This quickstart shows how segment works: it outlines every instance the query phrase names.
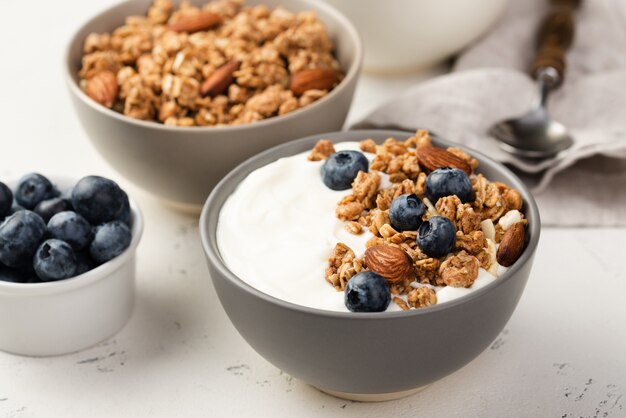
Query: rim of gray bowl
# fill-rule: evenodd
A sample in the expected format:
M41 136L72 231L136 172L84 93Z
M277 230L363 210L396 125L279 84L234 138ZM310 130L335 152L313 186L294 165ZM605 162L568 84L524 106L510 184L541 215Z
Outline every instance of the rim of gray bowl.
M292 311L342 319L349 318L356 320L405 318L413 316L428 315L459 305L488 293L508 280L512 279L517 271L531 259L538 244L541 228L538 207L530 191L511 170L482 153L445 139L433 138L433 142L438 145L459 147L468 151L481 162L486 161L494 165L506 175L512 186L519 190L522 195L525 206L525 214L529 214L533 221L529 226L530 236L524 251L517 261L493 282L458 299L424 308L407 311L368 313L341 312L318 309L296 304L271 296L251 286L231 272L222 259L215 239L216 229L208 231L209 220L215 220L215 228L222 206L217 207L216 201L221 199L221 189L231 189L230 183L245 172L244 178L255 168L256 161L268 158L274 154L279 154L286 148L301 148L301 152L307 151L317 139L338 135L354 135L363 138L368 138L374 134L395 137L403 135L414 135L414 132L382 129L380 130L359 130L331 132L294 140L269 149L245 161L237 166L216 185L203 206L199 223L199 227L203 249L211 264L231 282L243 290L270 303ZM283 156L277 156L274 161ZM236 190L236 184L231 191Z
M145 121L131 118L97 103L85 94L74 79L74 63L70 61L71 48L80 33L84 31L99 19L101 15L129 3L129 1L121 1L95 14L73 32L65 48L64 65L65 80L71 92L77 96L81 101L95 110L118 120L144 127L176 132L181 131L233 132L231 131L253 129L260 126L276 124L300 115L318 106L322 105L345 89L348 81L358 76L363 63L363 47L362 40L358 32L349 19L334 7L322 1L306 0L294 0L305 4L313 9L317 8L322 9L338 22L349 34L354 43L355 57L343 80L325 96L311 104L281 116L276 116L256 122L232 126L218 126L204 127L196 126L190 127L172 126L153 121Z
M131 210L132 220L131 232L132 236L131 242L126 250L113 259L82 274L70 278L57 281L38 283L17 283L0 281L0 294L4 294L27 295L61 293L84 287L107 278L110 274L128 261L138 246L143 233L143 215L139 207L131 196L128 196ZM50 176L53 181L61 179L58 177ZM75 184L77 179L72 179ZM61 180L70 180L66 178Z

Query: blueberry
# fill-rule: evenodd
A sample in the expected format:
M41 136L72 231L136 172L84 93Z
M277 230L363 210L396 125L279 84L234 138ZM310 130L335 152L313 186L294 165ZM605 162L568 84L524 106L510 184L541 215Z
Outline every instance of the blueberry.
M13 201L13 195L9 187L5 183L0 182L0 219L2 219L6 216L10 214Z
M452 222L447 218L442 216L434 216L421 224L418 230L417 239L417 244L424 253L430 257L441 257L447 255L454 247L456 236L456 229Z
M416 231L422 222L422 217L426 210L425 206L419 198L414 194L402 194L393 200L389 210L389 215L392 227L398 231Z
M72 211L72 206L69 200L62 197L56 197L51 199L45 200L41 202L34 208L34 212L40 215L44 221L44 222L48 222L55 214L65 211Z
M95 262L91 258L87 249L87 251L76 252L77 262L77 266L76 275L79 275L91 270L96 266Z
M25 210L21 210L6 218L0 226L0 262L9 267L20 267L29 264L39 244L44 237L46 230L45 223L41 217L32 211Z
M353 312L378 312L385 311L390 303L391 299L391 293L387 281L377 273L366 271L358 274L354 276L349 280L345 290L345 304L348 309Z
M26 210L25 208L21 206L14 200L10 210L9 213L11 215L17 212L22 210Z
M69 278L75 276L77 268L77 258L71 246L67 243L61 240L55 239L48 239L41 244L37 250L34 258L33 265L37 276L43 281L54 281Z
M88 176L81 179L75 186L72 192L72 203L75 211L79 213L94 225L109 222L118 218L123 214L126 196L116 183L111 180L97 176Z
M124 203L122 211L118 217L114 220L118 220L124 223L128 226L130 227L131 225L131 214L130 203L128 197L128 195L122 190L123 195L124 199L123 198Z
M19 181L15 191L15 200L22 206L27 209L33 209L39 203L44 200L50 199L59 196L59 192L47 178L37 173L31 173L22 177Z
M88 221L82 216L75 212L71 211L65 211L56 214L49 220L47 227L48 232L51 237L64 241L71 245L73 249L80 250L84 248L91 242L92 236L92 227Z
M116 257L120 254L130 245L131 239L131 232L127 225L120 221L115 221L103 225L97 228L94 238L90 246L90 253L93 259L99 263L104 263Z
M27 282L27 278L22 274L20 270L7 267L1 264L0 265L0 281L10 282L15 283L23 283Z
M456 168L443 167L435 170L428 175L425 185L425 193L429 200L435 205L439 198L452 195L456 195L464 204L474 200L474 194L470 179L464 171Z
M359 171L368 172L369 162L363 153L356 151L349 150L347 151L340 151L333 154L325 161L321 169L322 178L325 185L333 190L345 190L350 189L353 181L356 177Z

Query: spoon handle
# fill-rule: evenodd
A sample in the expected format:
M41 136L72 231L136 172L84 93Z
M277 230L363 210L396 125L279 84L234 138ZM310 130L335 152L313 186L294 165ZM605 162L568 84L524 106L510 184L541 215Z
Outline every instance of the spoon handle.
M579 5L581 0L552 0L553 8L544 19L540 26L537 38L537 52L531 68L531 74L535 79L546 68L554 68L558 75L555 84L560 84L563 80L565 75L566 65L565 53L571 45L574 38L575 31L574 24L574 11Z

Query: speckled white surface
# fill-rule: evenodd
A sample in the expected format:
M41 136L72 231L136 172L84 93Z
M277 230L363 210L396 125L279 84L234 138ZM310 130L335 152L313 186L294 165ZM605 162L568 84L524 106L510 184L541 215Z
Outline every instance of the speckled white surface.
M170 211L114 173L87 142L70 106L61 71L62 48L74 24L109 4L108 0L27 3L0 0L4 21L0 28L0 78L4 82L0 96L0 179L12 178L31 170L77 176L94 172L117 179L138 201L145 213L145 235L138 249L137 304L129 324L114 338L84 352L55 358L26 358L0 353L0 417L50 417L297 416L367 417L388 416L466 417L626 417L626 308L625 229L544 229L531 279L519 306L508 325L492 346L466 367L408 399L378 404L355 403L332 398L284 374L257 355L235 331L221 308L209 280L199 242L196 220ZM364 78L358 90L352 120L427 74L392 78Z

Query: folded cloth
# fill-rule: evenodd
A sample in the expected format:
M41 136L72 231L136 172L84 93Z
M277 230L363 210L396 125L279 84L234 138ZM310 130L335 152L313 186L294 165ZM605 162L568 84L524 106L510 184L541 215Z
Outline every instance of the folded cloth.
M552 158L538 162L518 158L501 150L495 140L486 134L490 126L503 119L520 115L530 110L538 95L537 86L526 72L532 62L536 29L547 11L548 0L511 1L503 17L490 33L459 56L451 73L413 87L402 96L385 104L356 124L354 128L375 128L428 129L441 136L480 151L512 167L532 189L539 205L543 224L554 226L626 226L626 0L585 0L576 16L576 38L568 54L568 70L562 87L550 95L549 114L569 129L574 139L574 146Z

